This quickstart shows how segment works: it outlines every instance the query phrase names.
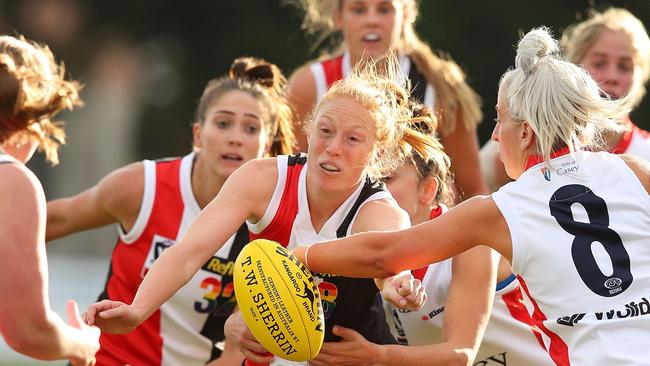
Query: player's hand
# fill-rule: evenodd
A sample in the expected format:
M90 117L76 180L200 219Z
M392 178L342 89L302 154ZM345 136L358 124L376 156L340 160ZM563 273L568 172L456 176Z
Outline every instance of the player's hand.
M308 362L312 366L319 366L334 365L347 366L366 365L380 363L384 351L381 346L372 343L368 341L361 335L352 329L334 325L333 334L342 338L339 342L325 342L316 358Z
M100 331L96 326L89 326L84 323L80 315L77 303L73 300L69 300L67 306L67 312L69 325L81 331L80 343L78 351L80 351L80 356L71 358L69 363L73 366L92 366L96 364L95 355L100 347L99 341Z
M102 332L118 334L128 333L134 330L141 322L145 320L142 313L132 306L118 301L104 300L90 305L84 316L85 324L98 326Z
M270 353L261 345L250 331L244 321L240 311L238 311L230 315L226 321L224 327L224 333L227 341L234 343L242 352L247 359L256 363L267 364L273 361L274 356Z
M410 271L405 271L396 275L380 279L375 279L376 284L381 291L383 299L389 302L398 308L414 311L420 310L426 301L426 294L420 280L414 278Z

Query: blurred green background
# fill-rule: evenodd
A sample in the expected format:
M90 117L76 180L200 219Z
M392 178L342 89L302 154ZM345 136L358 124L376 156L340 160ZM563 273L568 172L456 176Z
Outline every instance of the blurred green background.
M199 0L173 1L118 0L106 1L59 0L0 0L0 31L5 34L22 34L31 39L48 44L59 59L64 60L69 74L86 85L81 94L87 105L82 109L63 115L70 142L61 151L61 164L54 169L36 157L30 164L44 184L48 199L71 195L89 187L111 170L136 160L186 154L190 150L191 136L190 129L197 100L208 80L226 73L233 58L244 55L261 57L277 64L288 75L296 68L319 55L319 50L310 52L311 44L300 29L301 16L295 9L282 6L278 0ZM627 8L644 22L650 21L650 1L519 0L479 1L422 0L416 30L433 48L449 54L464 70L470 84L483 98L484 121L479 128L481 145L488 139L492 131L498 79L513 62L519 34L539 25L549 25L559 36L566 26L582 18L589 7L619 6ZM66 298L76 298L84 309L100 292L115 238L115 228L107 228L73 236L48 245L51 284L50 293L55 310L62 314ZM641 128L650 129L650 103L647 99L633 114L633 119ZM0 341L0 365L22 365L17 357Z

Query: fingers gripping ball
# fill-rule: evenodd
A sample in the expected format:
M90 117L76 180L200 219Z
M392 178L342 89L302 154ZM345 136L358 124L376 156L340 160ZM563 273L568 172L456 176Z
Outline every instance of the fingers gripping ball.
M324 322L319 293L312 276L308 269L285 248L272 241L259 239L251 242L241 251L235 263L234 280L235 292L239 308L248 327L257 340L268 350L276 356L293 361L305 361L314 358L320 350L324 337Z

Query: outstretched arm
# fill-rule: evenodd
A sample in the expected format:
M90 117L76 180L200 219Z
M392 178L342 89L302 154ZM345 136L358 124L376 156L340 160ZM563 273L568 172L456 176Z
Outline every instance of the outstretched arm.
M246 219L261 217L273 192L277 178L277 171L275 159L251 160L233 173L228 179L216 197L196 218L184 236L174 245L169 248L156 260L140 285L132 305L107 300L91 305L86 315L89 324L96 324L104 331L115 333L124 333L130 331L146 319L193 276L199 269L237 230ZM264 180L256 179L260 176L270 177Z
M98 348L99 330L74 323L79 320L78 315L71 311L73 326L65 324L57 314L52 311L47 297L48 291L47 265L44 241L45 212L45 199L40 184L34 175L24 167L12 164L6 164L0 168L2 178L0 192L0 251L0 294L4 294L0 303L0 332L10 347L18 352L37 359L50 360L69 358L75 360L75 364L89 364Z
M475 197L451 209L440 217L405 230L384 233L374 232L355 235L340 239L316 244L309 247L307 263L311 271L336 274L351 277L386 277L407 269L417 268L452 257L480 244L486 245L498 251L507 259L511 258L511 240L506 221L494 202L490 197ZM294 254L304 263L306 247L299 247L294 250Z

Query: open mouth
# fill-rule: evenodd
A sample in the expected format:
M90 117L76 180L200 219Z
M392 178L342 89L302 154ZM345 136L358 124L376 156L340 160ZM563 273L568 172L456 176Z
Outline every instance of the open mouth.
M330 172L339 172L342 170L338 167L330 163L321 163L320 166L323 170Z
M379 42L381 38L379 34L375 33L368 33L362 37L362 40L365 42Z
M235 154L225 154L220 157L224 160L230 161L239 162L243 161L243 157L241 155Z

